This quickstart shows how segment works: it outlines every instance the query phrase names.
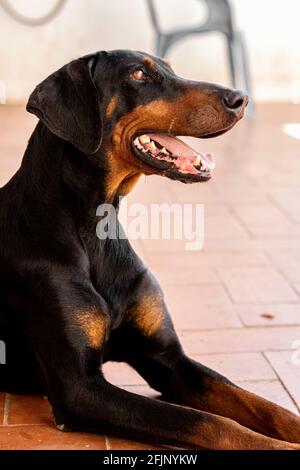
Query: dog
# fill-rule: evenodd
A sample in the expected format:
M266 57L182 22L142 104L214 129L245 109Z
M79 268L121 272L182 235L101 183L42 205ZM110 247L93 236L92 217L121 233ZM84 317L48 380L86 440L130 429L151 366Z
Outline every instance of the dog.
M292 413L231 383L228 379L187 357L175 332L159 284L133 250L125 237L99 239L96 234L98 205L107 203L118 209L121 197L129 193L142 175L159 175L186 183L206 182L212 177L214 164L213 157L195 152L175 136L211 138L228 132L243 116L249 98L240 92L212 84L186 80L177 76L167 62L145 53L118 50L100 52L82 57L66 65L39 84L28 99L27 110L37 116L39 121L30 139L20 169L0 191L0 338L6 345L7 363L0 366L0 389L10 392L41 392L46 394L52 407L55 425L62 431L86 431L116 435L183 448L220 449L300 449L300 419ZM126 361L156 390L162 394L163 400L153 400L127 392L107 382L100 368L107 361Z

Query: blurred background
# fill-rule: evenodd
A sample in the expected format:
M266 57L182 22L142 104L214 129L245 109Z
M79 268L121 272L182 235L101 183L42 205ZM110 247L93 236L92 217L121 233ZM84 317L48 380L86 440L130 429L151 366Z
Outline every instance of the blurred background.
M1 0L0 5L0 79L6 83L7 91L7 102L12 103L25 101L32 88L45 76L71 59L95 50L121 48L138 49L153 52L155 48L155 38L146 0L67 0L55 19L39 27L30 27L17 23L2 8L8 5L22 15L35 19L48 14L60 0ZM300 4L298 0L286 0L282 2L270 0L232 0L231 4L234 9L235 25L244 32L251 69L254 97L259 101L268 101L272 100L291 101L300 100L300 67L299 26ZM230 83L225 41L220 33L200 36L195 35L179 42L168 53L177 72L193 78L221 82L225 84ZM208 11L206 2L199 0L154 0L161 26L164 31L198 26L207 17Z
M134 246L162 284L170 311L186 352L196 359L226 375L241 386L260 394L299 414L300 406L300 366L292 357L299 347L300 331L300 27L300 0L152 0L0 0L0 104L0 186L8 181L19 166L29 137L37 121L35 117L25 112L25 104L30 93L39 82L62 65L84 54L103 49L128 48L163 54L170 59L175 71L182 76L242 88L250 94L251 104L249 114L232 131L214 140L188 139L198 151L215 153L217 166L214 176L207 184L185 185L156 176L142 179L129 197L129 202L150 203L203 203L205 210L205 235L204 250L197 252L185 252L185 240L136 240ZM3 448L77 448L138 449L146 446L123 439L84 436L58 432L53 428L48 401L40 397L5 396L0 393L0 441ZM110 381L129 390L149 396L156 394L126 365L107 364L104 373ZM3 403L8 403L6 413L2 413Z

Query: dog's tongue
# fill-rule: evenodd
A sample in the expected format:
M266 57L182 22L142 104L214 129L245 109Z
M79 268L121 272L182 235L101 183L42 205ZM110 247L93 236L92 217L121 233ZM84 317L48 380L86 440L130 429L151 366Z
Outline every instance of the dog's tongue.
M210 154L203 154L198 152L176 137L166 134L148 134L151 140L153 140L159 144L164 147L171 153L175 156L186 158L192 162L200 155L201 159L205 161L206 166L211 169L215 169L215 162L214 157Z

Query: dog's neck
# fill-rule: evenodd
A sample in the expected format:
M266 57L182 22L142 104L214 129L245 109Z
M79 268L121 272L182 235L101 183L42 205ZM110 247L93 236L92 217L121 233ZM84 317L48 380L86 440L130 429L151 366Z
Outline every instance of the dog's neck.
M76 210L77 217L92 219L96 217L96 211L100 204L113 204L117 209L121 197L127 195L140 177L140 173L124 169L120 164L120 169L110 163L106 157L105 149L101 150L104 155L86 156L69 144L53 134L40 122L39 122L29 142L20 170L25 186L24 190L32 203L46 206L53 203L68 200L70 209Z

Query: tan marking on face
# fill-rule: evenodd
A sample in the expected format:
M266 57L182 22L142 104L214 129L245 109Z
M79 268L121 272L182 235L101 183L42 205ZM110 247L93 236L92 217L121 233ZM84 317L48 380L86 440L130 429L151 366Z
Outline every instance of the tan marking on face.
M115 94L111 99L107 107L106 112L106 117L110 119L113 113L116 108L117 102L117 97Z
M112 142L110 150L108 153L109 171L106 188L106 196L109 200L118 195L126 195L134 186L142 174L153 174L155 171L138 160L138 159L133 153L131 140L134 134L141 129L145 128L158 129L162 132L169 132L175 123L174 112L178 108L178 104L163 100L156 100L146 105L138 106L131 112L119 119L112 133Z
M85 310L81 310L77 312L75 318L78 326L84 333L88 340L88 343L90 347L97 349L101 347L105 340L107 331L108 323L108 317L100 311L98 307L94 306Z
M155 295L151 295L141 300L141 302L135 306L130 310L128 319L132 323L146 336L152 336L161 328L163 321L164 316L163 311L162 301L161 297Z
M220 98L209 90L189 87L173 100L157 99L145 105L137 106L134 110L120 118L112 131L111 142L108 159L110 168L109 175L107 179L107 194L111 195L120 193L121 184L128 193L142 174L148 175L153 174L160 174L160 171L146 165L134 155L132 147L132 139L137 132L146 129L150 129L154 132L170 133L183 136L200 135L217 132L236 122L235 117L227 113Z
M132 155L131 148L131 140L134 134L143 129L150 129L154 132L167 132L171 128L173 135L190 135L211 133L216 132L236 119L228 114L225 109L220 98L205 90L201 91L191 88L172 100L157 99L145 105L138 106L132 111L126 115L120 118L115 127L112 137L112 150L115 148L120 151L129 162L137 164L137 159Z
M112 149L118 149L123 153L128 154L130 149L131 141L134 133L144 128L151 128L159 130L163 129L167 130L174 115L169 114L177 108L176 103L172 103L168 101L160 99L157 99L145 105L138 106L132 111L126 115L121 117L117 123L113 132L112 139L113 144Z

